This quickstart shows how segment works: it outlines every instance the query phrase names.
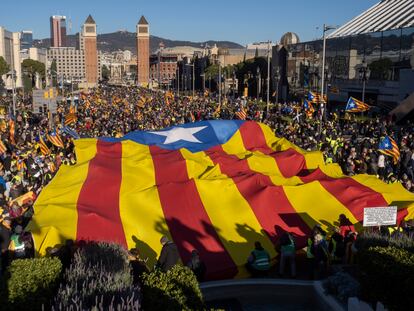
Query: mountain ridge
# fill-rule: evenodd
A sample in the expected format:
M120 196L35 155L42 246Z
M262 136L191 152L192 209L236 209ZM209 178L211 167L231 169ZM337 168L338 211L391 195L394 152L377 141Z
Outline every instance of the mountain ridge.
M136 33L125 31L118 31L112 33L102 34L98 34L97 41L98 49L104 52L111 52L119 50L129 50L136 55ZM210 40L202 42L197 42L182 40L173 40L151 35L150 38L150 52L153 53L158 49L160 42L164 43L165 47L188 46L199 48L205 46L207 43L210 47L215 44L221 48L245 48L241 45L231 41L220 41ZM43 39L38 39L34 40L34 47L45 48L50 47L50 38ZM67 46L72 47L76 47L79 36L79 32L73 35L67 35Z

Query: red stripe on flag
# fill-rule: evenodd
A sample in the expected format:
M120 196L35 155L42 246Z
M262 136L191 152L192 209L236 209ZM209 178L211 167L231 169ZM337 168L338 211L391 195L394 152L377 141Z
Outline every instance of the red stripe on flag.
M296 241L298 247L304 247L306 242L306 237L310 232L309 228L298 213L295 210L289 201L282 186L278 186L274 185L269 177L260 173L252 171L249 167L246 159L240 159L234 155L230 155L225 153L221 146L210 148L207 152L214 164L219 164L221 171L233 180L241 194L249 204L257 219L261 226L273 242L275 243L282 233L286 231L291 232L297 237Z
M268 146L263 132L260 126L257 122L248 121L243 123L239 129L246 149L252 151L259 151L274 158L278 166L281 173L286 179L297 175L306 170L306 161L303 155L291 148L284 151L276 152Z
M89 168L87 177L80 192L77 204L78 217L77 230L77 240L85 240L106 241L115 242L127 247L123 226L120 215L119 204L119 198L122 176L122 143L110 143L97 140L97 154L89 163Z
M186 162L180 151L165 150L155 146L150 146L150 151L152 156L155 169L156 182L164 214L168 227L173 239L177 246L183 262L187 262L191 257L191 250L197 249L202 259L206 262L208 267L207 274L208 279L221 279L234 277L237 273L237 267L228 253L218 235L202 203L195 183L193 179L189 179L187 171Z
M308 183L316 180L343 205L350 211L359 222L363 222L363 213L365 207L383 207L389 205L381 194L370 188L349 177L339 178L333 178L328 176L319 169L318 169L308 175L301 177L302 181ZM398 219L401 220L408 214L405 208L398 211Z

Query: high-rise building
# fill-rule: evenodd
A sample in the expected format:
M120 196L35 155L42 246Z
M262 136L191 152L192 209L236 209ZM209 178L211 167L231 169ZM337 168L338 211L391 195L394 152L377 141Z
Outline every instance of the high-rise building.
M98 62L97 39L96 24L94 20L90 14L84 24L82 28L82 42L80 45L83 47L85 55L85 72L86 82L89 84L96 84L98 81Z
M21 37L20 46L22 50L24 49L28 49L32 47L33 43L33 32L29 30L23 30L21 33Z
M147 21L143 15L139 21L136 28L137 36L137 85L147 87L149 84L149 29L149 25Z
M96 24L91 15L89 15L85 22L79 35L79 40L78 49L71 47L60 47L56 48L52 47L48 49L47 58L49 65L54 61L56 62L56 69L59 79L68 80L74 80L78 82L80 87L85 88L96 86L101 76L101 65L100 54L97 49L97 39Z
M22 75L20 53L20 32L11 32L0 26L0 56L2 56L10 67L10 70L14 70L15 77L14 84L11 75L4 75L2 78L5 83L6 89L12 89L13 86L18 87L16 88L22 87Z
M66 16L63 16L55 15L50 17L50 29L51 33L50 37L51 41L51 47L65 47L67 42L66 41Z

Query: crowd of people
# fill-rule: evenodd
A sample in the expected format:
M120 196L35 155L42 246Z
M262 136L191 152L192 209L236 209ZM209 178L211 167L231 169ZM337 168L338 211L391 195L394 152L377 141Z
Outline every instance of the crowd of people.
M0 236L1 258L4 265L11 249L15 258L32 256L34 252L29 233L24 230L33 215L33 205L40 192L52 179L61 165L74 165L76 161L73 140L79 137L120 137L131 131L140 130L156 130L183 123L214 119L240 119L240 111L244 112L248 120L260 121L270 126L277 136L284 137L306 150L321 150L327 163L335 162L341 166L345 174L350 175L364 173L375 175L386 182L401 182L407 190L414 192L414 127L410 124L398 127L388 116L368 118L364 121L330 112L326 118L319 118L317 110L310 118L297 103L272 104L268 113L265 107L256 101L247 103L247 100L226 98L219 105L215 95L199 94L195 97L187 96L179 96L171 92L154 91L135 87L117 87L102 85L86 93L78 93L78 100L65 100L59 103L55 114L40 115L32 112L32 100L30 96L16 95L16 111L14 115L6 113L12 108L12 96L0 97L0 110L3 106L3 117L0 121ZM400 149L400 159L395 164L392 158L379 152L378 147L380 140L385 135L393 136Z

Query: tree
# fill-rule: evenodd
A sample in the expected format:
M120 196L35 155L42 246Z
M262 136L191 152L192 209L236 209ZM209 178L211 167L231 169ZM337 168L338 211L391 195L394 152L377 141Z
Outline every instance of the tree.
M57 86L57 64L55 59L53 59L51 64L50 71L51 69L52 81L52 86L55 87Z
M109 80L110 75L110 71L106 65L103 65L102 68L101 73L102 71L102 79L105 80Z
M5 60L1 55L0 57L0 90L2 89L3 85L2 75L6 74L9 70L9 66Z
M9 66L5 60L1 55L0 57L0 78L1 80L1 76L5 74L10 70L9 67Z
M24 74L23 80L25 81L25 89L30 90L33 86L35 84L36 74L40 75L41 79L45 78L45 64L41 62L35 60L29 59L25 59L22 63L22 70Z

